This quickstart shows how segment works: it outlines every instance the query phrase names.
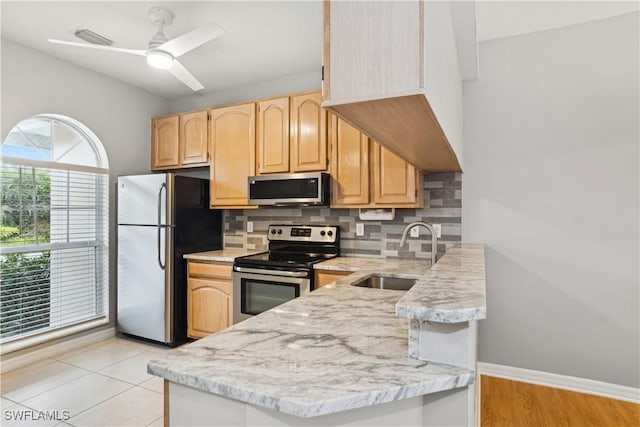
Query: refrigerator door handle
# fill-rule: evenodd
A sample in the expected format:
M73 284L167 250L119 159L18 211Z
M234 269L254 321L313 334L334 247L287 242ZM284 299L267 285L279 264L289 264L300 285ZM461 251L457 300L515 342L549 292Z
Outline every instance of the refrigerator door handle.
M157 260L159 265L162 270L165 270L165 265L161 259L161 232L162 228L161 221L162 208L161 197L163 189L164 189L166 193L166 183L162 182L158 191L157 206Z

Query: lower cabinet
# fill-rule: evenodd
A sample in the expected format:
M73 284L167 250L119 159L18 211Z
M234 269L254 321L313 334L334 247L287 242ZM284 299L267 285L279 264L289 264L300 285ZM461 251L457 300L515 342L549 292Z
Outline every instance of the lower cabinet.
M226 328L233 324L232 311L233 288L232 281L232 264L223 262L206 262L189 260L187 264L188 273L187 282L187 335L192 338L201 338L210 334Z
M347 271L325 270L315 270L315 284L314 282L315 289L317 289L351 274L353 272Z

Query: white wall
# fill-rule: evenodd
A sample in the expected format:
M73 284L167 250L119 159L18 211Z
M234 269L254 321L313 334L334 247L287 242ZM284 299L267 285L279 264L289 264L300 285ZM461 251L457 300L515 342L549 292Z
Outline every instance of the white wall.
M479 361L581 377L634 387L640 386L639 167L639 15L635 13L590 23L480 43L480 80L464 84L465 170L463 196L463 234L465 241L478 241L487 243L487 319L480 322Z
M171 100L171 112L176 113L241 102L254 100L260 98L273 97L293 93L321 89L321 71L316 71L268 81L257 82L239 87L232 88L221 91L216 91L200 92L186 96Z
M1 83L2 97L1 102L2 112L0 136L3 141L8 132L22 119L41 113L54 113L69 116L81 122L91 129L101 140L109 158L111 179L110 188L109 224L110 228L110 314L112 325L115 320L115 280L116 276L115 249L115 180L118 175L149 172L150 156L150 117L169 113L169 101L95 72L71 64L7 40L2 39L2 65Z

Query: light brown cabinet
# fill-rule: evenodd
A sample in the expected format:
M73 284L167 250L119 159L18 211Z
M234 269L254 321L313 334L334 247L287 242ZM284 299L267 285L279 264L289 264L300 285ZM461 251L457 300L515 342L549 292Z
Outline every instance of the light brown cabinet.
M407 162L399 157L334 115L330 115L331 148L332 154L332 207L381 207L414 208L423 206L422 174Z
M291 163L290 168L291 172L325 171L328 167L326 125L327 112L321 107L322 97L319 91L311 94L303 94L291 97Z
M210 208L240 208L247 207L248 198L247 187L247 180L249 176L255 175L255 155L256 151L255 122L255 103L248 103L219 108L211 110L210 131L210 145L211 149L210 168Z
M152 149L151 170L175 169L204 166L208 166L208 114L206 110L153 119L152 124Z
M179 167L179 115L152 119L152 139L151 162L151 169L154 170Z
M187 264L187 335L192 338L200 338L228 327L232 325L232 300L233 296L232 283L232 263L204 262L189 260Z
M289 137L289 97L265 100L258 102L257 129L257 159L258 163L257 168L259 174L276 173L285 173L289 171L290 146Z
M180 151L180 165L183 166L187 165L192 166L208 166L209 143L208 130L208 111L204 110L180 115L180 137L179 141Z
M369 202L369 141L368 137L342 120L331 114L330 118L332 159L331 163L332 187L332 206L365 205Z
M327 127L326 111L321 108L321 92L313 92L272 99L263 100L258 102L257 128L257 170L259 174L298 172L325 171L328 169L327 146Z
M315 280L314 285L316 289L317 289L333 282L351 274L351 272L347 271L325 270L315 270Z

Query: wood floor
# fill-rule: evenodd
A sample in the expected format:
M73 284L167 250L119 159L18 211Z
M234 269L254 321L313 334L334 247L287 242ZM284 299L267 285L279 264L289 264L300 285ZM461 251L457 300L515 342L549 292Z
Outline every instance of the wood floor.
M481 427L520 426L640 426L640 405L612 399L542 386L491 377L482 375L480 380L481 394Z

